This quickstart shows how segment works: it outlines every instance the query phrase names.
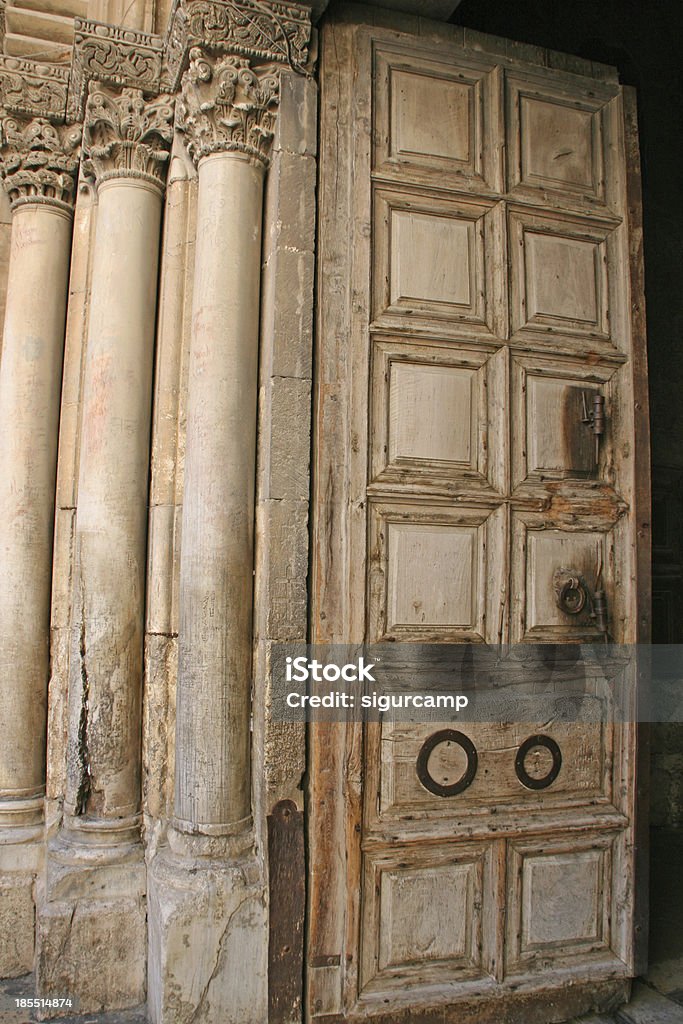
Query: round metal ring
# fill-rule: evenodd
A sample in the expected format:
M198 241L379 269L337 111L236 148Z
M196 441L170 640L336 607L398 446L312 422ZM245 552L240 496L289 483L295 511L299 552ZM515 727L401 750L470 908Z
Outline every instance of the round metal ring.
M562 610L568 614L575 615L580 613L586 605L586 591L579 578L569 578L563 585L560 592L559 603Z
M476 749L470 738L458 731L450 729L446 729L437 732L430 736L424 743L419 752L416 765L416 770L418 778L423 787L433 794L443 797L449 797L457 795L470 786L476 774L478 765L478 757ZM428 762L431 754L441 743L455 743L465 752L467 759L467 765L461 777L451 785L444 785L436 781L430 773L428 767Z
M518 779L527 789L540 790L548 787L556 780L562 765L562 756L560 748L556 741L548 736L540 734L529 737L519 748L515 760L515 769ZM530 750L539 746L548 750L552 757L552 766L547 775L541 778L534 778L528 774L524 765L525 760Z

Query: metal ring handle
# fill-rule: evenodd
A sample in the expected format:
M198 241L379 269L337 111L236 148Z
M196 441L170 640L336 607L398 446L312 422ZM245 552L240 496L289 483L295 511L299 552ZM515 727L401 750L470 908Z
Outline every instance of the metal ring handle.
M539 734L529 737L519 748L515 760L515 771L520 782L527 788L533 790L541 790L549 787L555 780L559 774L562 764L562 754L559 746L553 738L546 735ZM534 778L528 774L524 765L525 760L530 750L538 746L543 747L549 751L552 757L552 765L550 771L543 778Z
M470 786L476 774L478 765L478 757L476 749L469 737L458 731L449 729L436 732L425 741L419 752L416 765L416 770L418 778L423 787L433 794L443 797L449 797L457 795ZM430 773L428 767L429 758L436 747L445 742L451 742L460 746L467 756L467 766L461 777L454 783L450 785L444 785L436 781Z

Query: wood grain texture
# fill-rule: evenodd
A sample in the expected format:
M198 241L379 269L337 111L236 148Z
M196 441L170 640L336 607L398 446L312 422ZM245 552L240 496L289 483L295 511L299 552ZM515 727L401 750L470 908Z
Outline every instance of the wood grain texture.
M644 341L631 327L626 166L621 90L609 76L592 81L572 69L525 67L520 53L429 37L427 26L373 12L363 27L359 9L349 8L323 30L320 241L315 453L312 638L325 641L594 642L603 637L589 611L570 617L558 607L554 572L567 565L607 593L610 637L632 643L637 599L636 458L645 425L634 420L635 374ZM559 983L572 992L553 1005L556 1017L607 1006L632 975L636 739L633 726L549 725L563 756L559 776L544 791L524 788L515 769L515 754L537 727L477 724L467 730L480 758L474 781L455 797L437 797L421 784L414 765L431 726L315 726L311 735L309 1010L313 1021L516 1021L523 989L524 1023L544 1019ZM448 785L465 770L455 752L432 763ZM597 442L587 412L597 396L603 397L607 423ZM533 748L528 770L542 772L543 749Z

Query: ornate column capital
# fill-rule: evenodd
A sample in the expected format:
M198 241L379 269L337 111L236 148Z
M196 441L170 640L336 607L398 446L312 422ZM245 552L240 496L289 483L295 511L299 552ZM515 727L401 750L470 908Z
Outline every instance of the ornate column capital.
M149 101L145 99L142 90L134 88L112 89L92 81L86 105L83 135L83 146L86 172L94 175L98 185L113 178L133 178L143 180L163 191L173 132L174 101L169 96L161 96Z
M29 118L9 115L3 109L1 113L0 170L4 187L9 196L12 210L28 203L50 205L70 212L73 207L81 137L80 126L56 126L44 117Z
M279 100L279 72L271 66L252 68L248 58L230 55L211 59L199 46L190 51L190 67L183 76L181 93L177 106L177 128L185 134L188 151L195 164L208 155L221 152L238 152L250 156L267 167Z
M311 31L310 8L304 4L271 0L174 0L165 41L161 78L164 88L171 92L179 88L181 78L195 47L200 46L206 53L216 56L227 54L243 56L261 63L268 62L279 63L301 73L305 73Z

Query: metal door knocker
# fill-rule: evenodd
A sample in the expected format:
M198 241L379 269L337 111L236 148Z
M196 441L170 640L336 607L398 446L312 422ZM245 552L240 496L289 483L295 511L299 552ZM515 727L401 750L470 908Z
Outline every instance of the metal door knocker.
M602 574L599 569L595 592L591 591L582 573L573 568L562 567L555 570L552 582L557 605L563 612L569 615L577 615L586 609L596 628L607 641L608 629L608 616L606 595L601 582Z
M559 570L557 575L562 577L557 579L556 584L558 605L565 613L573 615L579 614L585 607L588 597L585 581L581 575L570 570Z

